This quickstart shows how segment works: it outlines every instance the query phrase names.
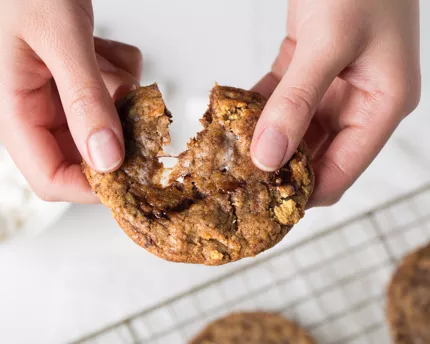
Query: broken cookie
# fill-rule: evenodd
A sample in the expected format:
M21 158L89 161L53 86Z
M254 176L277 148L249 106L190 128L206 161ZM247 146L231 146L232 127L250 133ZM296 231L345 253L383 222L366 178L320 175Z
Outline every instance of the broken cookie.
M313 190L314 177L309 156L303 142L289 162L278 171L271 173L261 171L255 167L250 158L250 146L255 126L266 102L262 96L256 93L228 87L217 86L212 90L209 108L201 121L204 129L188 142L188 149L179 156L177 164L168 171L158 159L166 156L162 147L171 142L168 127L171 121L171 116L156 85L136 89L117 104L123 127L126 150L125 162L117 172L103 174L96 172L84 163L84 172L92 188L103 204L109 207L120 226L137 244L160 257L170 261L214 265L219 265L256 255L278 243L303 216L305 206Z

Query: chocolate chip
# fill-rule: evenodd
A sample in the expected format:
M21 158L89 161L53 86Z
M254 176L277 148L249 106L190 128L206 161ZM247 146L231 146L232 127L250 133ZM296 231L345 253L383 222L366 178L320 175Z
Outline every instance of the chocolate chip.
M154 210L153 213L155 217L155 218L159 219L163 218L167 218L167 214L162 210Z
M283 167L282 169L274 173L271 177L271 184L277 186L278 186L291 183L291 173L287 167Z
M176 206L168 210L168 212L181 212L189 208L190 208L191 205L194 204L194 200L192 199L186 199L184 200Z
M184 185L178 182L179 183L175 183L174 186L178 191L183 192L184 190Z
M287 168L283 168L277 172L279 178L281 179L282 183L282 184L286 184L290 182L291 180L291 173Z
M223 183L221 187L222 191L226 193L232 192L239 188L241 188L245 187L246 183L241 181L237 181L237 180L235 181L228 181Z

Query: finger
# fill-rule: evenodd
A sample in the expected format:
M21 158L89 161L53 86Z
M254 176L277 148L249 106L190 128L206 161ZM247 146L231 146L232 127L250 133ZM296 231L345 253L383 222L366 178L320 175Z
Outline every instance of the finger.
M92 192L82 172L80 163L74 163L66 158L57 141L66 140L69 135L66 127L57 127L51 131L42 126L36 125L30 121L25 120L26 116L30 111L36 116L41 117L48 113L56 110L55 101L55 94L56 90L48 84L30 94L21 95L11 103L18 104L2 109L13 114L5 124L6 128L2 132L2 138L7 149L18 167L32 188L41 199L48 201L64 201L82 203L98 203L97 199Z
M138 82L141 79L143 66L143 59L142 55L140 51L137 47L119 42L107 40L95 37L94 39L95 49L96 53L109 61L116 66L132 75Z
M287 27L287 31L289 36L293 38L295 40L297 34L296 30L298 26L297 19L299 7L299 1L301 0L289 0L288 3Z
M132 89L139 85L138 80L134 76L127 72L117 67L103 57L98 54L96 56L97 60L101 73L101 75L108 91L112 98L120 96L125 94Z
M327 132L315 117L311 122L305 135L304 139L306 143L312 159L316 159L317 154L326 141L328 140L329 136Z
M282 43L280 49L279 53L272 66L271 72L265 75L252 89L252 91L257 92L261 94L267 99L271 96L273 92L276 88L287 70L295 51L295 42L288 37L286 37Z
M256 127L251 148L251 155L256 166L265 171L274 171L283 165L294 153L303 137L320 102L326 91L335 78L350 62L352 58L348 51L340 53L334 49L330 49L324 46L315 45L310 42L304 45L298 44L291 62L285 74L269 100Z
M326 150L333 140L336 134L341 130L340 123L339 118L342 112L341 110L345 103L345 99L348 100L350 99L349 93L355 90L344 81L338 78L336 78L327 91L322 100L310 124L304 137L312 156L314 160L319 159Z
M40 198L46 201L64 201L78 203L98 203L98 200L92 192L82 172L81 164L72 164L65 160L53 134L43 128L36 128L25 125L19 128L15 128L13 132L16 136L12 139L7 141L6 146L16 164L32 188ZM18 136L25 139L17 140ZM35 171L34 166L39 166Z
M275 74L271 72L267 74L251 89L251 91L259 93L265 97L267 99L270 97L278 85L280 80L274 75Z
M329 145L321 157L316 159L314 166L315 172L317 179L314 192L309 203L309 207L330 205L335 203L341 198L343 194L364 171L380 151L388 140L392 133L398 125L401 117L395 114L395 109L385 112L382 108L387 101L382 99L371 103L368 108L373 110L364 110L362 103L356 98L361 98L361 96L353 95L356 100L351 100L352 103L360 103L346 110L356 114L366 112L364 116L355 116L365 119L358 123L350 123L344 128L340 132Z
M124 155L124 146L120 122L113 102L100 74L94 50L91 19L83 2L75 2L71 8L59 4L55 16L47 14L44 17L45 23L35 37L32 31L26 33L26 40L46 64L51 71L57 85L70 130L79 152L88 164L100 172L108 172L117 169L122 163ZM60 16L62 21L55 20Z

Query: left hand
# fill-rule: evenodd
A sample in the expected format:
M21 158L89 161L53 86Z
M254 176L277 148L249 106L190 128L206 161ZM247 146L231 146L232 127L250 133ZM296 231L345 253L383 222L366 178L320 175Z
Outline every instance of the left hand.
M284 40L279 54L270 72L253 89L270 98L255 131L251 151L255 165L263 170L274 171L287 162L292 156L301 140L305 138L313 157L316 180L315 190L309 206L329 205L338 201L344 193L364 171L380 151L402 119L416 108L420 97L419 28L419 0L290 0L288 14L288 37Z

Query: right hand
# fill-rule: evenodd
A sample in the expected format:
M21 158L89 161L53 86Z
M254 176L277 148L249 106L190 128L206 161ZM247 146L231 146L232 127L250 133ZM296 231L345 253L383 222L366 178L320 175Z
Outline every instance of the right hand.
M0 2L0 139L31 186L40 198L49 201L67 201L85 203L97 202L81 170L82 158L93 168L101 172L112 172L121 165L124 155L124 144L121 126L113 100L139 83L142 70L142 55L136 47L93 37L93 13L91 0L16 0Z
M283 43L271 71L253 88L269 98L255 130L251 150L252 158L257 167L265 171L274 171L287 162L295 152L303 137L307 143L312 156L316 183L308 207L330 205L336 203L376 157L402 120L416 108L420 99L421 85L419 42L419 0L290 0L288 11L288 34Z

